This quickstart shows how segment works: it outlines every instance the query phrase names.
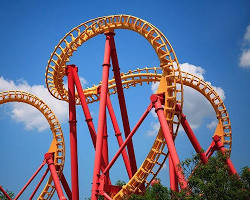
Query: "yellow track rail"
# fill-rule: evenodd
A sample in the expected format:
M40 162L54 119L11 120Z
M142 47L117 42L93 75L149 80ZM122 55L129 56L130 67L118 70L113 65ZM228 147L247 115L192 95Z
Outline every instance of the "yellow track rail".
M163 165L167 158L168 153L166 148L165 150L165 143L164 138L160 130L150 151L147 156L145 160L137 172L122 189L116 195L113 199L121 199L133 193L137 192L141 192L139 188L142 183L145 183L147 188L151 181L156 177ZM232 136L231 135L231 126L229 116L225 106L222 100L215 90L206 82L200 78L192 74L182 71L182 84L191 87L205 96L210 103L213 107L219 122L222 122L223 128L222 140L229 154L231 153ZM161 68L148 68L138 69L121 74L123 88L127 89L131 87L135 87L137 85L141 85L144 83L159 82L162 76L161 72ZM87 102L91 103L99 101L99 96L97 92L97 88L101 85L100 84L84 90L84 92L87 98ZM116 89L115 80L109 80L109 94L116 94ZM180 77L176 76L175 78L177 83L181 83ZM178 124L178 121L174 122L174 124ZM148 179L146 178L151 175ZM176 131L175 135L178 133Z
M83 43L99 34L117 29L126 29L134 31L146 38L154 49L159 59L162 70L163 77L162 84L168 87L164 87L164 91L160 91L166 93L165 108L165 112L167 120L171 124L173 120L174 116L176 102L179 102L182 106L183 98L182 99L183 93L182 83L179 90L176 89L176 81L174 78L175 75L181 76L178 60L172 47L165 36L155 27L153 25L146 21L136 17L128 15L114 15L110 16L101 17L87 21L74 28L62 38L51 55L46 70L45 79L48 90L54 97L68 102L68 93L63 84L63 78L65 75L65 71L66 63L69 62L70 58L73 54ZM76 101L79 105L80 103L78 96L76 96Z
M134 31L138 33L148 40L154 49L159 59L161 68L150 68L138 69L121 75L123 87L128 88L139 84L160 81L160 85L157 92L164 92L166 97L165 105L164 107L167 120L170 126L173 125L175 135L177 134L180 122L179 122L175 108L176 103L183 105L183 83L188 86L192 87L204 95L211 103L216 113L219 120L223 125L224 137L229 138L224 141L230 153L231 149L231 128L228 114L222 100L209 84L205 83L204 81L193 75L180 71L178 60L172 47L165 36L153 25L146 21L133 16L125 15L112 15L98 18L85 22L74 28L62 38L51 55L46 70L46 84L49 91L54 97L60 100L68 101L68 91L64 88L63 81L65 74L65 68L70 59L73 54L83 43L99 34L117 29L126 29ZM141 184L149 184L158 173L162 167L167 157L167 150L164 150L165 146L164 138L160 129L159 132L151 149L145 160L134 176L128 182L113 198L116 199L121 199L135 192L141 192L140 189ZM88 104L100 100L96 90L98 86L84 90ZM114 80L109 80L109 94L116 94L116 89ZM81 104L78 96L76 93L76 103Z
M227 148L230 153L231 151L232 140L231 131L231 125L228 112L225 106L223 101L217 93L211 86L211 85L199 77L187 72L181 71L182 82L179 76L175 77L177 83L183 83L183 85L188 86L194 89L203 95L209 101L213 108L216 114L217 119L222 123L223 129L223 133L224 131L223 137L225 148ZM150 68L146 68L131 70L129 72L121 74L122 84L124 89L127 89L131 87L135 87L137 85L141 85L144 83L159 82L162 76L161 72L161 68L157 67ZM92 103L98 101L99 101L99 94L97 93L97 89L101 83L90 88L85 89L84 92L88 103ZM116 93L116 89L115 80L109 80L109 94L111 95Z
M0 92L0 104L2 104L10 102L20 102L28 104L34 107L40 111L47 120L50 126L50 127L53 137L50 148L47 152L55 152L55 160L54 158L55 165L59 166L59 173L63 170L65 158L65 147L63 133L60 124L55 115L49 107L40 99L34 95L28 93L23 91L8 91L4 92ZM52 183L52 177L50 176L45 186L38 199L51 199L55 190L54 186Z

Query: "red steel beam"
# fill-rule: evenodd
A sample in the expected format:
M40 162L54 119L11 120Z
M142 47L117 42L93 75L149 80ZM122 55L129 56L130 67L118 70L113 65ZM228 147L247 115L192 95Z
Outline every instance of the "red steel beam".
M109 95L107 95L107 106L111 120L115 133L119 146L120 148L123 143L123 140L121 134L116 118L112 105ZM132 177L132 173L130 164L129 159L125 148L122 152L122 155L123 159L126 169L129 179L133 178Z
M109 161L108 146L108 142L107 138L108 140L107 124L106 113L106 109L105 111L105 118L104 116L105 120L104 122L103 139L103 149L102 153L104 162L105 163L105 167L107 166ZM111 184L110 178L109 176L109 172L108 172L105 178L105 182L109 184Z
M155 111L157 114L163 133L164 136L167 144L168 150L171 156L174 166L176 174L178 178L178 180L182 189L186 189L188 185L183 173L182 168L181 169L179 158L177 153L176 150L172 136L170 132L170 129L167 122L165 118L164 110L159 96L154 94L154 95L151 96L151 101L155 108Z
M220 140L220 137L216 135L213 138L214 141L218 150L221 151L223 155L226 155L226 151L223 144ZM230 174L234 175L238 175L236 170L232 162L228 156L226 159L226 164L228 165Z
M123 90L121 78L119 65L117 55L113 34L110 41L112 50L111 53L112 64L113 66L114 76L116 84L117 92L119 103L122 119L125 135L127 138L130 132L130 128L127 111L125 99ZM132 174L135 174L137 170L136 160L134 150L132 139L128 144L127 148L131 166Z
M89 110L86 100L86 98L83 91L77 71L78 71L78 68L76 66L75 69L71 71L73 71L74 82L79 96L83 112L84 112L85 119L89 130L92 141L94 148L95 150L96 148L96 131L94 126L93 119ZM105 164L103 159L104 155L102 155L101 166L101 170L103 171L105 167Z
M117 159L128 143L130 141L137 130L148 114L152 108L152 104L150 104L137 123L128 136L117 152L109 163L105 170L103 172L104 176L106 174L113 165L114 163Z
M39 172L46 163L45 160L44 160L37 170L32 176L21 190L14 199L15 200L17 200L28 186Z
M45 156L44 155L47 164L51 173L52 178L54 182L55 188L56 189L59 200L66 200L65 195L64 197L63 191L60 184L60 180L57 173L56 168L54 164L54 160L53 162L54 157L54 153L46 153Z
M109 66L110 68L110 52L111 54L110 41L111 33L106 33L105 51L104 55L103 68L102 77L102 81L100 97L100 103L98 121L97 137L96 144L95 160L94 165L93 179L92 192L91 199L93 200L97 200L97 196L99 192L98 188L99 184L101 161L103 145L103 136L105 120L105 113L107 96L108 88Z
M95 149L96 145L96 133L95 128L94 126L92 117L87 104L86 98L84 94L83 89L81 85L79 77L77 73L77 67L73 72L74 84L75 82L76 87L80 100L83 112L84 112L85 119L89 130L94 147Z
M170 184L170 188L173 192L174 191L178 192L178 179L176 175L174 166L170 153L168 157L169 159L169 168Z
M181 107L178 103L176 106L176 110L180 112L180 116L179 114L178 116L181 122L182 126L184 129L188 137L196 152L199 154L202 161L205 165L208 161L208 158L207 158L205 153L203 151L200 144L195 135L186 118L186 117L181 110Z
M108 200L112 200L112 199L108 194L104 192L103 194L104 198L106 198Z
M76 116L75 97L75 91L74 80L73 71L76 70L75 65L68 65L66 71L68 78L68 86L69 106L69 114L70 134L70 142L71 162L71 174L72 194L72 199L75 200L79 200L79 190L78 171L78 164L77 145L77 139L76 120Z
M49 170L49 168L47 168L42 177L37 185L35 189L31 195L29 199L30 200L32 200L35 194L39 188L46 176Z
M215 143L213 139L212 142L208 148L205 153L205 154L208 158L212 155L209 156L209 153L210 155L212 151L213 152L215 147Z
M60 179L63 187L66 193L69 200L72 200L72 193L66 179L63 173L62 172Z

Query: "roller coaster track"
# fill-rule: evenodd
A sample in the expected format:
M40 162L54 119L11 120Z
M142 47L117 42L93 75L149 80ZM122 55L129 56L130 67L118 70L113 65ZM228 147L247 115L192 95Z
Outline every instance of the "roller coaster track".
M180 70L178 60L172 47L165 36L154 26L148 22L139 18L128 15L113 15L93 19L81 24L74 28L61 39L50 56L46 70L45 77L46 85L51 95L60 100L69 102L68 92L63 83L63 79L66 74L66 67L73 53L85 42L99 34L114 32L115 29L124 29L131 30L138 33L146 39L151 45L155 51L160 63L160 67L137 69L121 74L122 86L124 90L139 85L159 82L159 86L156 94L165 93L164 111L168 124L173 130L174 137L176 137L179 129L180 122L176 108L176 104L183 106L183 85L193 88L204 96L211 104L216 114L218 121L218 125L215 133L220 135L229 155L231 152L232 139L231 126L228 113L222 100L210 84L206 82L202 79L192 74ZM160 171L168 156L168 152L165 140L161 127L146 158L143 162L138 170L128 182L119 192L111 197L114 199L125 199L133 193L142 193L142 184L147 188ZM55 164L57 167L59 177L63 169L65 160L65 147L63 134L58 120L53 112L44 102L34 95L21 91L9 91L0 93L0 104L11 102L22 102L31 105L40 111L49 123L53 138L48 152L55 152ZM88 104L99 101L100 97L98 92L101 83L83 91ZM51 175L38 199L51 199L55 191L55 187L53 183ZM108 81L108 94L112 95L117 93L117 86L114 78ZM76 105L81 103L78 94L76 94ZM100 194L96 192L94 197Z
M171 124L174 117L175 107L177 101L182 107L183 99L183 92L182 83L179 90L176 89L176 81L173 77L176 75L181 76L178 60L172 47L165 36L155 27L153 25L146 21L136 17L128 15L111 15L90 20L74 28L61 39L59 43L55 48L48 62L45 75L45 79L48 90L54 97L61 100L68 101L68 93L63 84L63 78L65 75L65 71L66 63L70 61L70 58L77 49L81 45L88 40L99 34L100 34L117 29L126 29L134 31L146 38L154 49L159 59L161 67L163 71L162 73L167 87L164 87L165 93L167 94L165 102L165 110L167 121ZM80 99L76 97L77 104L80 104Z
M160 130L151 149L146 158L137 172L134 176L122 189L113 199L121 199L130 194L137 192L141 192L139 188L142 183L146 183L146 187L148 187L150 182L156 177L166 160L168 155L167 149L164 149L166 145L162 134ZM214 90L210 84L206 82L202 79L194 75L187 72L181 71L183 85L190 87L194 89L200 93L209 101L213 108L216 114L219 123L222 123L223 131L222 140L226 149L227 149L229 154L231 153L231 146L232 142L231 127L229 116L225 106L222 100L215 90ZM125 90L131 87L136 87L136 85L141 85L144 83L160 82L162 76L161 72L161 68L148 68L138 69L121 74L122 83ZM99 94L97 93L97 89L101 83L85 90L84 91L88 103L99 101ZM109 94L111 95L116 93L116 87L114 78L113 80L109 80ZM175 77L177 83L181 83L179 76ZM150 180L146 180L149 174L151 174Z
M208 83L196 76L185 72L181 72L177 58L173 49L167 39L158 29L148 22L133 16L125 15L113 15L111 16L101 17L87 21L74 28L62 38L52 53L47 65L45 77L46 84L49 91L55 98L65 101L69 101L68 96L68 92L63 83L63 79L66 74L66 66L74 52L86 41L100 34L108 32L112 32L116 29L126 29L134 31L146 38L155 51L160 62L160 68L151 68L137 69L121 75L122 83L123 88L127 89L145 83L160 82L157 93L165 92L165 102L164 107L166 119L169 125L173 127L174 136L178 135L177 134L180 122L178 118L178 113L174 110L177 103L183 106L183 84L193 88L205 96L214 108L219 122L223 128L223 142L230 155L231 149L231 127L227 111L223 102L217 93ZM129 181L112 199L122 199L132 193L142 192L140 185L145 184L147 188L151 181L155 178L162 167L168 155L164 138L161 129L160 129L152 147L142 165ZM92 103L100 100L97 90L101 83L100 84L83 90L86 97L87 103ZM109 80L109 95L117 93L116 88L115 79ZM78 94L76 94L76 104L80 104L80 100Z
M65 159L65 147L63 133L59 122L52 110L40 99L34 95L28 93L23 91L7 91L5 92L0 92L0 104L4 104L10 102L20 102L28 104L32 106L41 112L48 122L53 136L53 138L49 149L48 152L55 152L54 159L55 165L58 166L59 174L63 170ZM55 191L55 188L52 182L52 177L50 176L45 186L38 199L51 199Z

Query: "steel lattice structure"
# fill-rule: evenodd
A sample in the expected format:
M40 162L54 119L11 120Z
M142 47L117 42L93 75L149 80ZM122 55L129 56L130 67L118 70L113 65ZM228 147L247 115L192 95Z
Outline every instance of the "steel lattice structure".
M81 105L93 144L95 152L95 158L91 199L96 200L100 194L106 199L126 199L133 193L142 193L156 177L168 157L169 158L170 180L170 189L177 191L188 187L186 178L179 166L180 162L174 143L180 125L182 125L194 148L201 157L202 162L206 164L208 159L216 149L228 155L227 163L232 174L237 173L229 158L231 151L232 139L231 124L227 110L222 100L209 83L194 75L180 70L178 60L172 47L165 36L154 26L148 22L137 17L126 15L113 15L90 20L81 24L73 29L62 38L52 53L47 66L45 76L46 85L51 95L60 100L68 102L69 106L70 139L71 161L71 189L64 176L63 171L65 156L65 149L63 133L56 117L49 107L37 97L22 91L9 91L0 93L0 104L11 102L23 102L35 107L43 114L49 123L53 138L50 148L46 154L43 163L19 193L15 199L19 197L43 166L47 164L48 168L29 199L31 200L50 170L51 175L38 199L51 199L56 190L59 199L66 199L63 190L66 192L68 199L79 200L78 164L76 116L76 105ZM144 68L132 70L126 73L120 72L114 37L116 29L125 29L137 32L149 42L155 51L160 62L160 67ZM215 112L218 122L211 144L207 151L203 151L182 110L183 104L183 85L193 88L200 93L209 101ZM102 75L102 79L100 83L89 88L83 89L78 76L78 68L74 65L69 65L70 58L77 49L88 40L100 34L105 34L106 38ZM152 146L141 166L137 167L132 137L152 108L156 113L161 126ZM127 112L124 90L133 87L159 82L158 91L150 97L149 105L133 129L131 129ZM122 187L112 185L109 175L109 171L120 155L122 155L129 181ZM110 116L119 147L113 158L109 160L108 156L107 125L106 118L107 112ZM118 97L123 126L123 131L119 127L111 101L110 95L117 95ZM97 130L95 127L88 104L100 101ZM114 73L113 79L109 79L109 69L112 65ZM68 89L64 86L63 79L66 75L68 80ZM6 192L0 187L1 192ZM125 138L121 137L123 132Z

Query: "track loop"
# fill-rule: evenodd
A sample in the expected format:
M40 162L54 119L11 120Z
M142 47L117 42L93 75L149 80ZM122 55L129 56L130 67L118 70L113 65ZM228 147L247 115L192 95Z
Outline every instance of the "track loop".
M10 102L20 102L28 104L34 107L40 111L49 123L50 127L53 137L49 151L50 152L55 152L55 159L54 161L56 166L59 166L59 175L62 170L63 170L65 159L65 147L63 133L60 124L52 110L40 99L34 95L31 94L23 91L19 91L15 90L16 91L12 91L0 92L0 104L2 104ZM51 199L52 196L55 191L54 185L52 185L52 177L50 176L45 186L38 199L40 200L43 199Z
M152 147L145 160L134 176L122 189L113 199L121 199L135 192L140 192L140 186L144 183L148 187L153 179L155 178L163 166L167 158L168 154L164 139L164 138L160 129L159 132ZM191 87L205 96L208 101L210 102L214 109L218 119L223 121L224 141L225 148L227 149L229 154L231 153L231 147L232 141L230 120L225 106L222 100L215 90L211 86L211 85L200 78L192 74L181 71L182 83L187 86ZM159 82L162 76L161 72L161 68L153 68L148 68L138 69L124 73L123 72L121 76L123 87L127 89L139 85L146 83ZM84 92L88 99L88 103L92 103L99 100L99 97L96 92L99 85L86 89ZM114 79L109 80L109 94L116 94L116 88ZM177 130L174 135L177 135L179 124L179 120L173 121L174 126L176 126L175 130ZM175 78L177 83L181 83L180 77L177 75Z

